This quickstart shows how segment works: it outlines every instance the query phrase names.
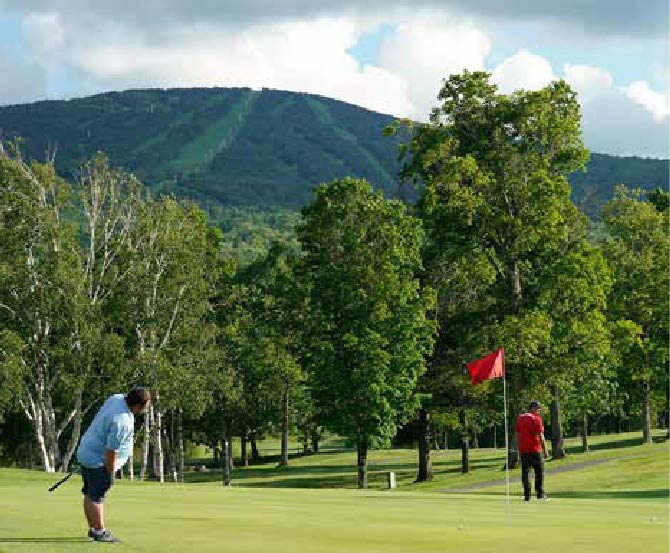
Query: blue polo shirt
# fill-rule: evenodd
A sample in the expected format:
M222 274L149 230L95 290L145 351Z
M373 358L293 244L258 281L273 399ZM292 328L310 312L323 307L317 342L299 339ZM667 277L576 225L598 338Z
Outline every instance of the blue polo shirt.
M122 467L130 456L133 447L134 415L126 403L124 394L115 394L108 398L98 412L82 438L77 451L77 458L80 464L88 468L103 467L105 450L112 450L116 451L115 471Z

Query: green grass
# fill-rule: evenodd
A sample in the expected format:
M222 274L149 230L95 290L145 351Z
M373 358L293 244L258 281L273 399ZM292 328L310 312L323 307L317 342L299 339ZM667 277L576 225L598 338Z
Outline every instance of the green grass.
M409 449L372 450L369 455L369 486L373 489L383 489L386 484L386 472L395 471L400 491L427 491L459 489L482 483L504 479L504 449L471 449L471 471L467 474L461 474L461 449L431 451L434 470L433 482L415 484L417 469L417 451ZM244 468L236 468L233 472L233 479L236 485L254 487L328 488L356 488L356 454L354 450L333 449L344 444L332 437L325 445L323 453L291 459L289 467L277 468L275 460ZM567 458L559 461L550 461L545 464L548 471L578 463L623 457L633 457L628 464L642 464L641 472L650 458L656 463L665 463L666 469L660 472L667 475L667 444L641 445L640 432L614 435L595 436L590 439L591 451L587 454L581 453L581 441L576 438L566 440ZM214 470L204 473L190 473L186 475L187 481L194 482L221 481L221 471ZM260 451L272 455L278 455L278 442L271 438L266 445L259 441ZM512 473L511 479L514 486L520 487L518 471ZM608 471L610 464L606 464L587 469ZM575 472L569 472L561 475L569 478ZM550 484L554 478L549 472L547 477Z
M597 448L588 458L615 460L546 477L552 501L524 503L515 489L508 518L503 485L462 493L435 493L451 484L455 488L478 479L496 480L502 475L496 466L502 452L474 451L475 470L467 477L449 471L459 452L451 451L437 461L437 486L425 492L403 480L398 491L361 491L349 489L290 489L286 480L312 481L313 486L352 480L351 451L330 452L294 460L293 466L283 470L262 466L236 470L236 487L225 489L216 481L178 485L118 481L111 493L107 508L107 525L125 541L115 551L176 552L295 553L299 552L422 553L451 551L473 553L518 551L531 547L545 552L664 552L668 550L668 442L642 446L631 435L594 438ZM57 477L32 471L0 469L0 552L77 552L96 546L80 540L86 528L81 513L78 476L50 495L46 489ZM374 467L412 469L414 458L408 450L373 451ZM584 460L575 454L562 465Z

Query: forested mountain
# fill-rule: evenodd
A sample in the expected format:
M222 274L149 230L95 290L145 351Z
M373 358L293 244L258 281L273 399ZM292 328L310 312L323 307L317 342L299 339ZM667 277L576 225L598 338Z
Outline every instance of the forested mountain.
M22 136L24 155L41 159L47 150L56 150L57 169L64 175L70 175L80 162L98 150L104 151L113 163L132 170L148 186L195 199L210 209L222 206L244 206L297 208L309 200L314 185L347 175L367 178L390 195L397 191L397 145L392 138L384 137L381 131L393 118L343 102L315 95L265 89L257 91L246 88L190 88L163 90L159 89L113 92L65 101L46 101L0 108L0 130L4 139ZM593 154L587 172L572 175L573 199L591 215L597 215L600 205L610 197L613 187L621 182L633 187L653 188L668 185L668 161Z

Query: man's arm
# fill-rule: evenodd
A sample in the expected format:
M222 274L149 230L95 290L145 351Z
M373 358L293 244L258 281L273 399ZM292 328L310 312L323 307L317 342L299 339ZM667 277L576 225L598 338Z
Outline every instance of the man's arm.
M545 438L543 432L542 432L538 435L540 435L541 442L543 453L545 458L546 458L550 457L548 455L546 443Z
M105 449L104 467L110 474L114 475L114 470L116 458L116 450Z

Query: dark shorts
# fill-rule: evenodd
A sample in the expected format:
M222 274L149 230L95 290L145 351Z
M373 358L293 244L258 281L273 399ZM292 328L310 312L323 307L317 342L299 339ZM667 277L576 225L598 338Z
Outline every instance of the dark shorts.
M104 467L92 468L81 466L81 471L83 482L82 493L90 498L93 503L103 503L106 494L113 484L113 477Z

